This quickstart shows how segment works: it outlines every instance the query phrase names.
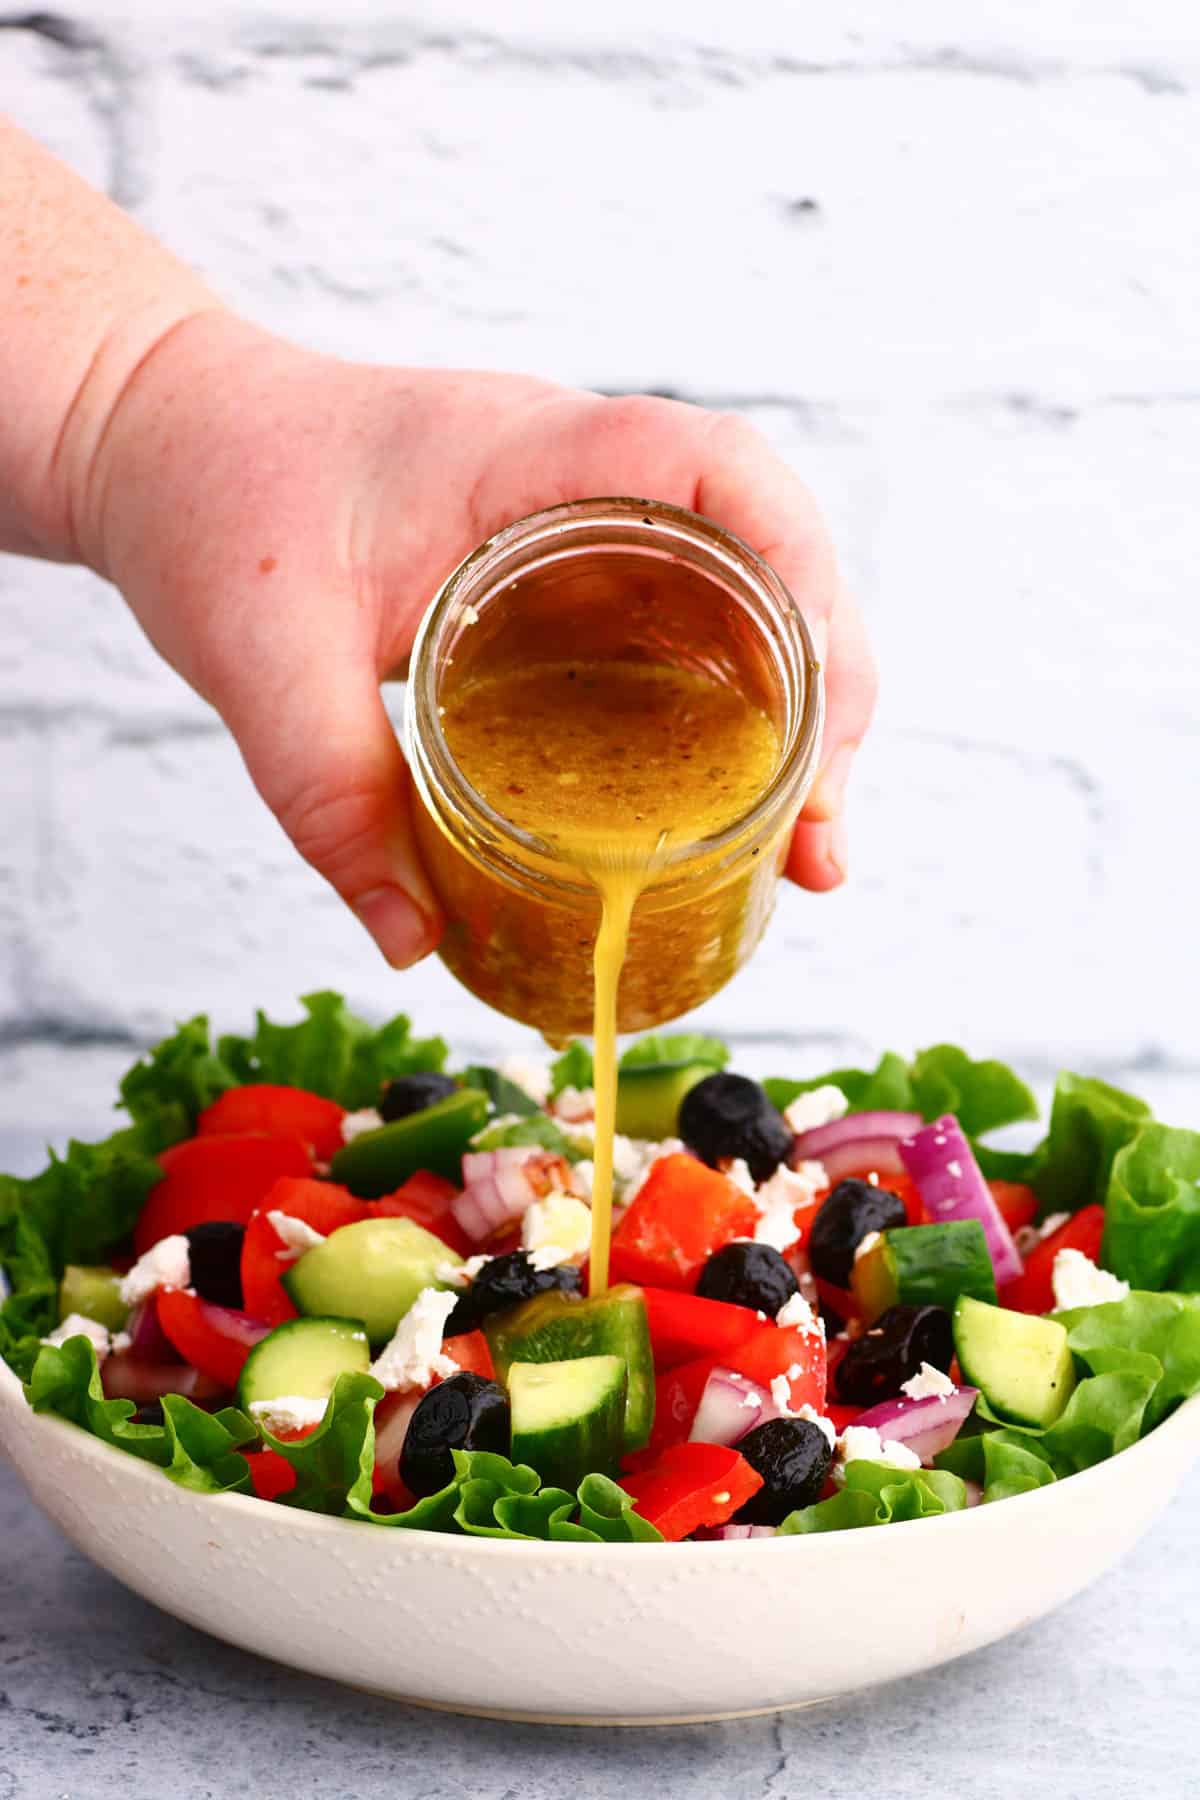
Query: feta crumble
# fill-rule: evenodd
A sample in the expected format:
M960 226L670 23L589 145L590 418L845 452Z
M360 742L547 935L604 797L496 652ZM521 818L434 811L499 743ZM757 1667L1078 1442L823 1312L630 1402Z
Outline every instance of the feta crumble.
M161 1239L137 1261L120 1282L119 1293L122 1302L132 1307L147 1299L161 1287L169 1286L184 1289L190 1285L191 1276L188 1238L181 1233Z
M436 1376L447 1377L457 1372L458 1365L440 1350L446 1323L457 1302L457 1294L425 1287L398 1324L392 1339L371 1365L370 1372L385 1388L393 1391L427 1387Z
M1130 1293L1131 1284L1100 1268L1080 1250L1065 1248L1058 1251L1054 1260L1052 1279L1056 1310L1085 1307L1121 1300Z
M586 1252L590 1248L592 1225L591 1209L583 1200L560 1192L555 1192L529 1206L522 1217L521 1236L522 1248L529 1252L535 1268L551 1267Z
M756 1193L756 1184L748 1164L743 1158L735 1158L723 1166L722 1171L726 1177L744 1192L753 1197Z
M945 1399L957 1393L956 1384L943 1371L923 1361L918 1372L902 1384L902 1392L910 1398L916 1400L931 1398Z
M276 1435L289 1431L302 1430L320 1424L324 1417L328 1399L286 1394L272 1399L250 1402L248 1409L250 1415L268 1431Z
M291 1263L308 1251L325 1241L325 1235L317 1231L307 1223L281 1210L270 1210L267 1215L268 1222L283 1241L285 1248L275 1253L278 1261Z
M787 1125L797 1136L839 1119L845 1115L849 1107L848 1099L841 1089L832 1085L825 1085L798 1095L784 1111L783 1116Z
M570 1177L572 1191L586 1201L590 1202L594 1178L594 1162L589 1159L582 1159L571 1166Z
M788 1299L776 1314L775 1323L783 1327L794 1327L809 1335L824 1336L824 1326L808 1301L802 1294L797 1293Z
M460 1264L443 1261L436 1264L433 1273L438 1281L459 1288L464 1288L477 1277L484 1266L494 1258L487 1254L476 1254Z
M71 1313L49 1334L40 1339L42 1344L60 1347L70 1338L81 1335L87 1337L94 1347L98 1361L102 1361L115 1346L107 1328L101 1323L78 1313ZM122 1347L128 1347L129 1340L126 1334L122 1333L126 1343Z
M341 1120L341 1132L343 1144L348 1144L361 1135L381 1128L385 1122L377 1109L369 1107L346 1113Z
M921 1459L905 1444L892 1440L883 1440L873 1427L849 1426L837 1440L837 1455L840 1466L859 1460L881 1463L900 1469L920 1469ZM840 1471L835 1470L835 1480Z
M857 1246L854 1253L854 1262L870 1253L881 1240L882 1233L876 1230L867 1233Z
M685 1147L681 1139L671 1138L660 1141L631 1139L617 1134L614 1138L613 1166L615 1176L621 1187L621 1196L626 1205L634 1199L656 1162L666 1156L683 1152Z
M834 1422L828 1417L820 1413L810 1403L804 1403L801 1407L788 1415L795 1418L805 1420L816 1425L825 1436L832 1451L836 1448L837 1432ZM774 1382L771 1389L774 1393Z
M560 1121L570 1124L584 1124L593 1122L595 1107L594 1089L590 1088L581 1090L567 1085L555 1098L551 1104L551 1111Z
M539 1107L544 1106L549 1098L552 1077L549 1065L526 1056L515 1054L503 1060L499 1065L499 1074L529 1095Z
M803 1162L797 1171L781 1165L768 1180L757 1188L754 1196L760 1214L753 1241L768 1244L782 1252L792 1247L799 1236L794 1217L796 1209L810 1202L814 1195L828 1184L824 1168L819 1162Z

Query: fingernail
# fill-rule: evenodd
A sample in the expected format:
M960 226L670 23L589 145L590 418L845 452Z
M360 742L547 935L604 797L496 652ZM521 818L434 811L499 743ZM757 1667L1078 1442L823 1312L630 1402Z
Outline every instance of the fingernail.
M359 897L353 904L353 909L390 964L397 969L404 969L421 958L432 946L433 936L430 922L407 893L396 886L381 886Z
M819 778L805 806L805 816L815 821L832 820L841 812L855 752L855 746L846 744L834 751Z
M848 862L848 838L844 819L840 816L832 821L830 828L827 857L829 867L837 882L845 881Z

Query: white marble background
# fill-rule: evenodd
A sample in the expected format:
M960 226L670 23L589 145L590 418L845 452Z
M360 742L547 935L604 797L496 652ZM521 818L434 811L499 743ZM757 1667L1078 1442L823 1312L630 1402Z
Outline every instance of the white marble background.
M1196 960L1200 510L1200 14L1184 0L849 4L481 4L411 0L393 14L337 0L101 4L28 22L0 12L0 104L204 270L228 299L282 332L358 358L512 366L611 390L649 387L744 411L803 473L824 503L874 632L885 675L879 720L853 792L853 880L833 898L786 893L762 954L704 1015L741 1042L744 1066L790 1068L948 1037L1011 1058L1041 1083L1064 1060L1140 1086L1179 1122L1200 1122ZM437 963L397 978L288 846L257 800L220 725L149 652L112 592L83 574L0 558L0 1121L6 1153L26 1164L47 1136L104 1129L113 1076L135 1047L202 1006L230 1025L332 984L376 1016L401 1007L472 1052L529 1040L460 991Z

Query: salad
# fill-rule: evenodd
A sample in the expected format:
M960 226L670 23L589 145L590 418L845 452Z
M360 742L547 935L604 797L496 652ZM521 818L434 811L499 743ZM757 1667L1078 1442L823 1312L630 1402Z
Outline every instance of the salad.
M327 992L307 997L302 1021L213 1039L204 1018L191 1019L128 1072L119 1089L128 1124L100 1144L73 1143L34 1178L0 1177L0 1348L35 1411L55 1413L194 1491L238 1493L381 1527L587 1543L742 1538L865 1528L993 1503L1065 1478L1130 1446L1200 1388L1200 1134L1159 1124L1140 1100L1092 1078L1060 1076L1045 1137L1030 1153L992 1148L991 1132L1037 1115L1032 1094L1010 1069L947 1045L813 1078L754 1081L729 1070L726 1046L696 1034L651 1034L620 1061L611 1287L587 1294L592 1134L591 1053L577 1042L552 1061L447 1070L448 1047L398 1017L376 1030Z

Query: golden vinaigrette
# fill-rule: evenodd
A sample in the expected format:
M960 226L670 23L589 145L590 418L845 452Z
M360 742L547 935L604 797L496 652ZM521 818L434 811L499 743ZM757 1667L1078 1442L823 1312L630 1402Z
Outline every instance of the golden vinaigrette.
M607 1286L611 1224L619 988L634 907L674 843L692 844L711 838L748 812L772 780L780 760L780 736L768 715L743 694L708 674L669 665L619 659L610 661L556 661L482 672L443 692L442 727L449 751L466 780L496 811L546 843L565 866L583 876L600 895L600 918L593 951L595 1130L590 1291L600 1294Z

